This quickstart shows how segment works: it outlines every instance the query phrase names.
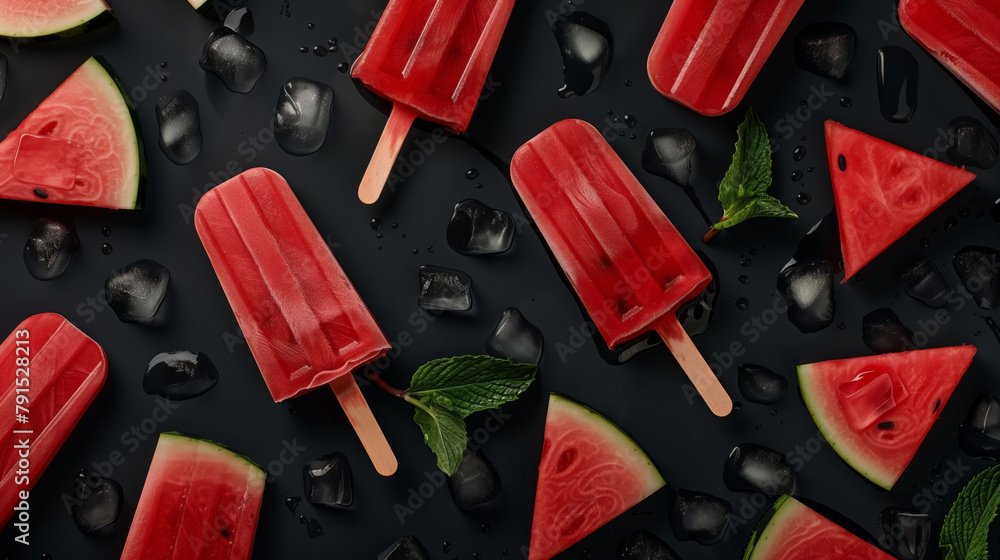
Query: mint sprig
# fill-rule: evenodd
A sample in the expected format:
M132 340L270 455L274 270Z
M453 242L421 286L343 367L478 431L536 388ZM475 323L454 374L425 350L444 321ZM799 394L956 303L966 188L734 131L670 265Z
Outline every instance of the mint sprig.
M379 386L391 394L403 399L415 406L414 420L423 433L424 441L436 456L438 467L448 476L453 475L461 460L468 438L464 419L472 413L495 408L517 399L534 381L539 367L535 364L517 363L488 356L461 356L433 360L417 369L412 377L410 386L406 391L393 388L377 377L373 378Z
M708 244L723 229L732 227L746 220L757 217L799 217L795 213L776 198L766 193L772 182L772 156L766 128L753 108L749 108L744 121L737 128L738 137L732 162L720 185L718 198L723 208L723 216L709 231L702 240Z
M990 525L996 516L1000 501L1000 465L995 465L974 476L961 491L945 517L939 540L939 546L944 560L986 560L988 556L988 543L987 539Z

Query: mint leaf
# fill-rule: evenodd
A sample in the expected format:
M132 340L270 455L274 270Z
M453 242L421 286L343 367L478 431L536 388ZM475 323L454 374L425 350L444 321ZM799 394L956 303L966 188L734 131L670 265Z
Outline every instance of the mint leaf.
M467 437L466 426L463 418L450 411L439 408L427 406L415 399L407 398L415 407L414 420L423 432L425 442L437 457L437 466L445 475L452 476L458 467L467 444Z
M766 192L772 182L772 155L766 128L753 108L749 108L744 122L739 125L737 131L738 137L732 162L720 185L718 198L723 207L723 218L713 226L713 231L728 228L755 217L798 217L795 213ZM715 234L711 230L705 238L706 242L711 240Z
M987 539L990 525L996 516L1000 500L1000 465L995 465L981 472L972 478L961 491L944 519L939 544L944 560L986 560L988 556Z
M429 406L453 412L463 418L475 412L494 408L516 399L534 381L538 365L517 363L488 356L461 356L434 360L420 367L414 374L406 393Z

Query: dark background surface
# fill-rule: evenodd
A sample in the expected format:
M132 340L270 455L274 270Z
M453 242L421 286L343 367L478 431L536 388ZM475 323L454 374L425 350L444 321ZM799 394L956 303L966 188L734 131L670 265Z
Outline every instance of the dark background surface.
M721 495L734 506L734 528L714 547L678 541L667 526L667 488L562 554L566 558L612 558L617 541L639 527L664 537L685 559L736 558L765 507L752 494L727 491L720 476L729 451L740 442L759 443L801 458L797 493L830 507L873 533L879 510L892 505L931 513L936 529L961 485L945 474L956 469L963 482L987 465L959 452L955 435L969 405L980 394L1000 392L998 344L973 304L945 306L949 320L926 346L973 343L980 351L911 465L890 493L868 484L817 438L817 429L796 394L795 364L869 354L861 339L861 317L878 307L891 307L914 332L935 312L901 292L898 275L916 259L931 256L954 288L958 285L950 257L967 244L997 245L996 223L989 217L999 172L989 169L866 268L860 280L838 286L835 325L804 336L782 316L756 339L744 327L754 318L772 317L776 276L803 234L833 207L821 126L828 117L918 152L930 147L955 116L985 117L956 81L897 27L893 1L806 2L738 109L721 118L704 118L657 95L645 75L645 59L669 6L668 2L589 0L575 6L607 22L615 38L614 62L604 84L588 96L560 99L562 61L548 22L561 6L556 0L518 0L491 72L496 91L480 104L468 132L477 144L451 134L399 189L368 208L354 194L386 118L337 66L364 40L385 0L291 1L287 17L279 0L247 0L257 26L249 39L267 54L268 69L251 94L235 95L197 65L206 36L219 24L214 15L200 16L183 0L113 2L120 24L109 33L72 46L40 48L0 43L10 62L9 86L0 108L0 130L11 130L89 55L102 54L113 65L137 102L148 159L147 207L136 213L65 208L25 203L0 202L0 332L6 334L30 314L60 312L105 347L111 364L105 387L31 493L31 546L15 545L12 527L0 534L0 549L14 558L118 558L154 448L154 439L130 446L122 435L151 416L157 402L142 390L141 377L149 360L160 351L186 350L207 352L221 373L215 389L178 407L157 429L185 431L225 443L271 468L253 558L372 558L403 534L416 534L436 558L519 557L528 543L547 392L557 390L602 411L643 445L672 486ZM438 472L412 418L411 407L372 388L363 389L402 465L393 478L377 476L331 393L322 391L288 404L274 404L245 344L232 342L238 327L189 218L199 194L228 176L227 167L268 166L285 176L390 339L408 332L414 340L385 371L388 381L403 387L414 369L431 358L481 352L504 308L515 306L544 332L546 344L539 380L519 401L503 408L503 427L487 436L482 448L503 477L503 495L486 513L463 514L442 487L401 522L394 510ZM772 407L747 403L726 419L715 419L701 402L690 403L680 389L684 374L661 346L620 367L605 365L590 338L576 338L585 318L533 228L521 228L512 251L498 256L462 257L448 247L443 236L454 203L469 197L523 216L503 167L518 146L557 120L575 116L604 129L627 112L639 123L612 145L687 239L712 259L722 280L718 309L708 331L694 340L709 362L724 366L723 383L738 402L735 363L759 363L790 377L787 397ZM752 104L772 133L817 88L834 94L788 138L778 137L772 191L802 216L797 220L755 220L723 233L711 247L697 241L707 228L682 191L641 169L642 139L655 127L688 127L698 140L692 182L711 215L721 214L714 191L729 163L737 125ZM281 84L294 75L329 83L336 91L333 125L321 151L298 159L271 142L250 159L244 143L268 126ZM110 270L144 258L160 262L172 272L165 325L153 328L120 322L111 309L88 311ZM117 450L126 458L111 474L125 489L125 509L111 536L87 538L77 530L59 497L72 491L75 471L106 459ZM790 39L805 23L845 21L859 34L854 64L839 82L821 78L795 67ZM185 88L200 101L205 147L192 165L175 166L158 150L154 105L161 94ZM27 273L20 253L36 218L56 212L74 219L83 245L67 273L52 282L37 282ZM890 124L877 111L875 52L885 44L904 46L916 56L921 70L917 114L908 125ZM355 473L355 505L344 511L324 510L304 502L291 514L284 499L302 495L301 469L306 461L336 451L347 453ZM460 269L473 277L475 304L468 314L444 314L425 324L415 319L418 266L428 264ZM298 52L337 37L342 51L323 57ZM314 517L326 535L311 540L298 516ZM409 136L404 155L434 129L426 124ZM285 444L305 448L286 466L278 461ZM972 214L946 230L943 223L965 205ZM484 426L488 414L468 418L470 433ZM733 361L724 354L737 341L746 353ZM385 221L382 240L368 225L374 217ZM791 151L800 144L808 150L804 161L794 162ZM806 206L794 202L800 191L812 196ZM794 169L806 173L799 184L789 180ZM733 304L741 296L751 302L745 311ZM854 100L850 109L837 103L845 94ZM114 245L110 256L100 252L104 241ZM478 180L465 179L469 168L479 170Z

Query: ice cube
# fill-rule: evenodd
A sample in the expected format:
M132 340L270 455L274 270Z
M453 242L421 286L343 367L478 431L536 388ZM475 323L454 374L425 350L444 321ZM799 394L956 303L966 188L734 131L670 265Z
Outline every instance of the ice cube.
M447 228L446 238L450 247L457 252L464 255L495 253L507 251L511 246L515 233L515 224L512 216L508 212L494 209L474 199L467 199L456 204Z
M644 146L642 156L642 166L647 172L667 179L680 186L688 185L691 173L691 162L696 146L696 140L688 129L658 128L650 132Z
M998 158L998 144L996 139L982 122L972 117L960 117L953 120L949 125L949 131L950 145L947 151L948 158L956 165L971 165L985 169L990 168L995 164Z
M280 93L276 109L274 133L279 146L291 155L301 156L316 152L323 144L330 126L334 91L331 87L325 84L304 78L293 78L284 84Z
M772 498L784 494L791 494L795 491L796 482L794 470L784 455L772 449L752 443L743 443L733 449L724 465L723 479L727 488L733 491L759 491Z
M552 28L563 59L565 84L557 93L564 98L575 94L581 96L593 92L601 83L610 68L613 56L613 39L609 28L606 23L586 12L576 11L566 16L557 18L553 23Z
M724 535L729 524L732 508L729 502L721 498L707 494L683 489L677 489L670 495L668 517L670 526L676 538L682 541L694 540L703 545L710 545L719 541Z
M342 453L338 452L307 462L303 468L304 490L306 499L312 504L330 507L350 507L353 502L353 489L352 472L347 457Z
M430 556L426 549L418 539L410 534L402 538L381 553L376 560L429 560Z
M903 324L895 313L890 308L879 308L867 314L863 318L862 338L865 344L873 353L880 353L901 352L915 349L914 338L914 333Z
M701 293L689 301L680 306L676 314L677 318L688 335L695 336L705 332L714 314L719 292L719 275L712 261L701 251L696 250L696 252L711 273L711 280Z
M798 263L802 263L816 259L825 260L831 264L833 273L838 273L843 269L838 220L835 207L810 229L804 237L800 240L790 261L783 268L788 268Z
M121 485L115 480L103 477L85 470L80 470L74 481L74 498L70 506L71 515L78 528L85 534L106 534L111 525L117 520L123 503L123 491Z
M427 310L458 311L468 311L472 306L472 279L465 272L439 267L426 265L419 268L419 283L418 306Z
M873 424L907 398L908 393L894 369L878 366L858 373L854 378L838 387L838 398L845 417L852 428L859 432Z
M638 530L627 537L618 542L616 560L679 560L679 556L661 539L647 530Z
M856 34L853 28L845 24L837 22L821 22L806 25L794 38L794 53L796 64L801 68L820 76L833 79L839 79L845 74L852 61L855 52Z
M929 515L912 513L895 507L888 507L879 514L879 521L884 537L878 541L888 550L902 560L923 560L929 548L932 531L932 522Z
M539 364L542 353L544 343L543 334L539 328L527 321L518 309L510 306L503 314L497 326L486 342L486 351L491 356L510 360L515 362L532 363Z
M959 441L961 449L967 454L975 458L1000 461L1000 402L994 397L989 395L978 398L969 409L964 423L959 430Z
M170 276L169 271L157 262L143 259L111 273L105 284L105 297L122 322L152 323L166 295Z
M464 450L462 459L454 474L447 478L448 487L455 505L461 510L465 511L485 503L496 497L501 492L501 482L496 469L480 450L468 448Z
M1000 275L997 270L1000 265L1000 251L990 247L976 246L969 246L957 252L953 258L952 263L961 281L979 307L992 310L1000 306Z
M762 366L751 364L740 364L738 368L738 384L740 392L745 400L756 403L768 404L776 402L782 398L788 386L788 380L780 374L774 372L770 369Z
M883 47L878 51L877 62L877 77L879 105L884 118L890 122L899 123L909 122L916 111L918 77L919 73L917 61L911 53L904 48L892 45Z
M228 89L237 93L249 93L266 70L266 58L262 50L228 27L220 27L211 34L206 43L199 63L204 69L214 73L220 77Z
M787 266L779 274L776 287L788 306L788 318L802 333L813 333L826 327L833 321L835 309L833 267L828 261L819 258Z
M940 308L947 302L950 291L949 286L931 259L924 258L914 264L903 273L901 279L907 294L932 308Z
M224 20L223 25L228 28L245 37L250 36L254 30L254 20L250 8L246 7L239 7L231 10L226 16Z
M143 381L143 389L147 394L157 395L177 401L190 399L202 395L214 387L218 380L218 371L207 355L185 351L178 351L157 354L149 363Z
M39 280L52 280L63 274L69 266L80 245L80 241L73 223L68 219L56 217L40 217L35 224L24 248L24 261L28 271L33 277Z
M175 164L182 165L192 162L200 153L203 141L198 102L188 91L181 90L166 94L158 100L156 107L156 116L159 129L159 145L164 154Z

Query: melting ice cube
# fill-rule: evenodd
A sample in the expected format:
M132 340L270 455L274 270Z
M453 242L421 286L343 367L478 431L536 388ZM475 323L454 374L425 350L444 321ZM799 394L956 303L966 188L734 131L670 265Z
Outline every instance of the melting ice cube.
M539 364L542 353L544 343L543 334L539 328L527 321L517 308L511 307L504 312L497 326L486 342L486 351L490 356L507 359L515 362L532 363Z
M455 473L448 478L448 487L455 505L461 510L465 511L490 501L501 492L501 481L495 468L480 450L474 450L467 447L464 451L462 459Z
M75 487L73 500L70 506L72 517L78 528L85 534L102 534L106 532L101 530L111 526L118 518L123 502L123 493L121 485L115 480L102 477L81 469L77 475L74 482Z
M218 371L206 354L184 351L159 353L150 362L143 380L143 389L147 394L158 395L174 400L186 400L202 395L214 387L218 380Z
M940 308L947 302L950 290L949 286L930 258L924 258L913 265L902 274L901 280L907 294L932 308Z
M688 185L691 173L691 162L696 146L696 140L688 129L658 128L650 132L643 149L642 160L643 168L648 172L665 178L680 186Z
M72 222L67 219L52 217L42 217L37 220L24 248L24 262L30 274L38 280L52 280L63 274L70 264L80 244L79 238Z
M1000 462L1000 402L995 397L989 395L978 398L969 409L964 423L959 430L959 441L961 449L967 454L975 458L988 459Z
M316 152L324 144L331 122L331 114L335 91L328 85L304 78L292 78L282 86L276 109L274 133L279 146L291 155L302 156Z
M266 59L262 50L228 27L220 27L211 34L206 43L199 63L204 69L214 73L220 77L228 89L237 93L249 93L266 70Z
M854 430L862 431L907 398L908 393L894 370L886 366L859 372L854 378L838 387L838 398L849 423Z
M188 91L181 90L166 94L158 100L156 107L156 116L159 129L159 145L164 154L175 164L182 165L192 162L200 153L203 141L198 102Z
M682 489L677 489L671 495L669 501L668 519L674 535L681 541L694 540L703 545L710 545L719 541L724 535L729 524L732 508L728 501L708 494Z
M916 60L912 54L904 48L890 45L883 47L878 51L877 62L877 73L878 95L881 112L887 121L897 123L904 123L910 121L916 111L919 68Z
M895 507L888 507L879 514L879 521L884 537L878 541L902 560L923 560L929 547L932 531L932 521L928 515L912 513Z
M1000 251L991 247L975 246L969 246L957 252L953 258L952 264L962 283L974 299L979 307L992 310L1000 306Z
M507 251L511 246L515 233L515 224L512 215L502 210L496 210L474 199L467 199L456 204L448 225L446 237L448 244L457 252L464 255L496 253Z
M734 448L726 461L723 472L723 479L728 489L735 491L759 491L772 498L784 494L793 494L796 484L795 472L785 455L769 448L751 443L743 443Z
M778 274L777 288L788 306L788 319L803 333L815 332L826 327L833 321L835 309L833 267L827 260L814 259L806 262L798 263L788 266Z
M106 299L121 321L128 322L149 323L154 319L166 295L170 276L169 271L160 264L150 260L139 260L111 274L105 284Z
M902 323L897 315L890 308L880 308L865 315L863 319L862 335L865 345L873 352L878 353L901 352L915 349L914 339L914 333Z
M616 553L617 560L679 560L680 558L663 540L647 530L638 530L619 542Z
M1000 149L996 139L982 122L972 117L961 117L952 121L949 125L949 131L950 144L947 154L948 158L957 165L971 165L985 169L990 168L996 163Z
M335 453L307 462L303 470L305 497L311 503L331 507L350 507L353 502L353 489L352 472L347 457L342 453Z
M738 368L738 384L741 395L749 402L767 404L776 402L782 398L788 386L788 379L766 367L752 364L740 364Z
M574 95L585 95L595 90L601 84L610 67L614 52L612 35L609 28L605 22L585 12L576 11L567 16L557 18L552 27L563 58L565 85L557 92L564 98Z
M228 28L245 37L250 36L254 30L254 20L250 8L244 6L232 9L226 16L224 20L223 25Z
M843 76L852 62L855 51L856 35L854 29L845 24L837 22L823 22L806 25L794 38L794 51L796 63L800 68L826 78L837 79Z
M419 307L429 310L460 311L468 311L472 306L472 278L460 271L438 267L425 265L419 269L419 284L418 303Z
M418 539L410 534L402 538L381 553L376 560L429 560L429 554L426 549Z

